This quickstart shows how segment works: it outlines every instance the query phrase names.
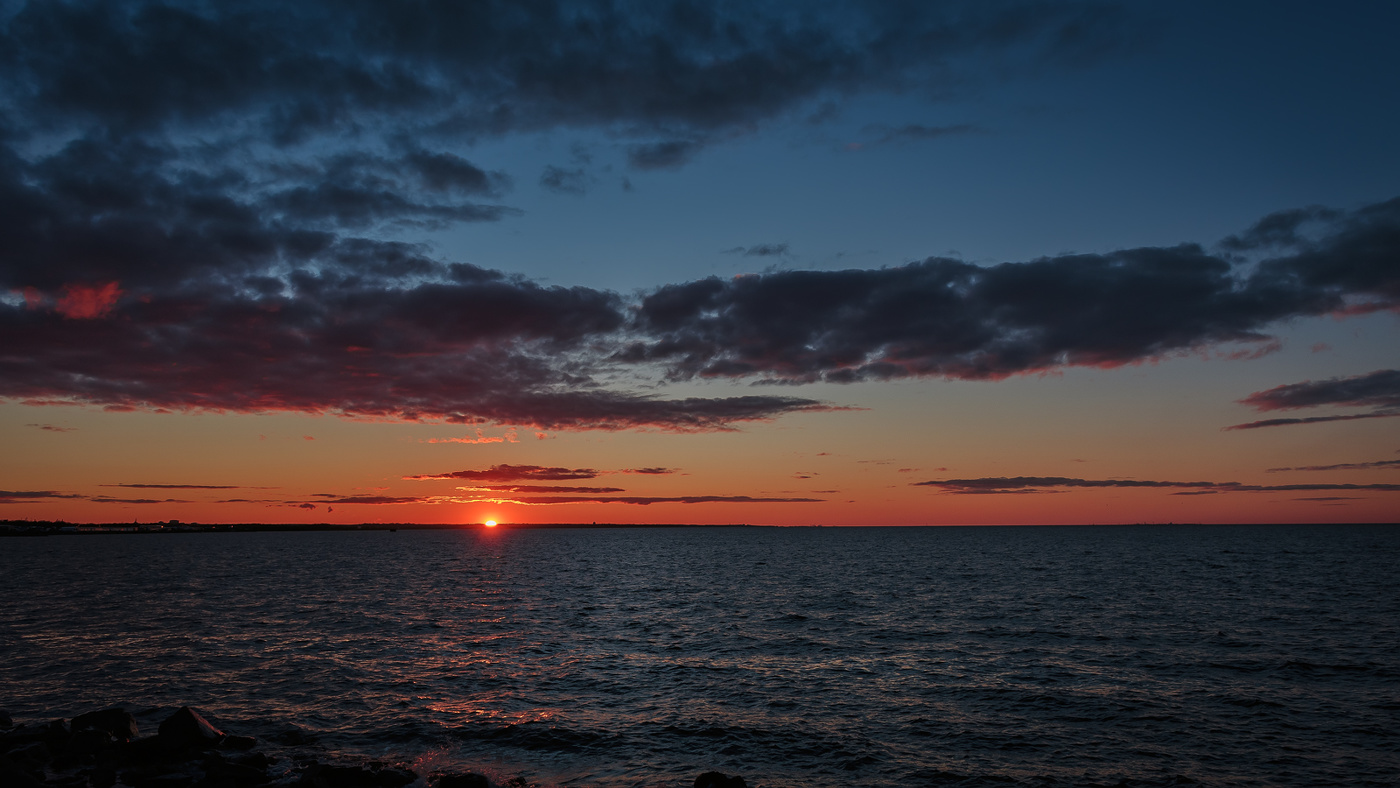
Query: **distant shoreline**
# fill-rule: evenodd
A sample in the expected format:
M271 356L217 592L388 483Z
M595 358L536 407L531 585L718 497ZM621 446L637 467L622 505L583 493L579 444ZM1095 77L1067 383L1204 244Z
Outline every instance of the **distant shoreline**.
M74 523L63 521L0 520L0 536L102 536L152 534L249 532L355 531L439 530L470 530L475 531L553 529L643 529L666 528L742 528L763 527L749 524L555 523L502 523L498 526L488 527L480 523L371 523L349 524L325 523L255 523L215 524L174 521L147 523Z
M461 530L488 532L493 531L574 529L591 530L620 529L729 528L857 528L881 526L837 526L833 525L773 526L750 524L620 523L503 523L492 528L480 523L370 523L348 524L326 523L254 523L214 524L173 521L146 523L75 523L59 521L0 520L0 537L149 535L158 534L261 532L370 531L438 531ZM1121 527L1125 528L1146 527L1251 526L1271 525L1286 526L1399 526L1397 522L1311 523L1142 523L1099 523L1028 525L1024 524L889 526L894 527L971 527L986 528L1009 527Z

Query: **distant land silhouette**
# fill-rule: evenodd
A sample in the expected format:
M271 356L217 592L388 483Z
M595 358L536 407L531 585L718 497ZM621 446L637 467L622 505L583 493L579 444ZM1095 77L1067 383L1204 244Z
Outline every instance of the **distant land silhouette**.
M74 523L65 521L13 520L0 520L0 536L93 535L290 531L386 531L409 530L487 530L485 523L258 523L211 524L171 520L146 523ZM712 528L757 527L749 524L704 524L592 523L501 523L493 528L504 530L519 529L618 529L641 528Z

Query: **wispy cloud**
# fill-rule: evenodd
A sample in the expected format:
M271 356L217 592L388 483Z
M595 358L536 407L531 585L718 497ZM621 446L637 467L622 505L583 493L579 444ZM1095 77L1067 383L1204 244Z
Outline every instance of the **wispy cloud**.
M1378 370L1368 374L1283 385L1251 394L1239 402L1260 411L1288 410L1324 406L1370 407L1374 409L1368 413L1268 419L1229 426L1225 430L1242 430L1269 427L1395 417L1400 415L1400 370Z
M587 503L647 505L659 503L676 503L691 504L714 503L805 503L820 502L824 499L807 498L765 497L710 495L672 496L532 496L480 499L482 501L528 505L574 504Z
M1234 482L1143 480L1129 479L1085 479L1069 477L1021 477L985 477L965 479L933 480L914 483L913 486L934 487L953 494L993 494L1046 491L1070 488L1182 488L1211 493L1344 490L1357 491L1400 492L1400 484L1303 484L1257 485Z
M1282 467L1266 469L1268 473L1305 471L1311 472L1324 471L1351 470L1400 469L1400 460L1382 460L1377 461L1294 467Z

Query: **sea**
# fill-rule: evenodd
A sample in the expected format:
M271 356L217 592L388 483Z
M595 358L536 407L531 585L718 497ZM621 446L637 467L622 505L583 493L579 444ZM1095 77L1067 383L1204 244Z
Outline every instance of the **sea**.
M497 782L545 786L688 786L704 770L742 776L750 786L1391 786L1400 784L1400 526L1237 526L510 529L82 535L0 539L0 703L19 723L40 722L116 705L136 713L145 736L175 707L191 705L229 732L257 736L291 782L298 763L372 760L407 765L419 773L476 771Z

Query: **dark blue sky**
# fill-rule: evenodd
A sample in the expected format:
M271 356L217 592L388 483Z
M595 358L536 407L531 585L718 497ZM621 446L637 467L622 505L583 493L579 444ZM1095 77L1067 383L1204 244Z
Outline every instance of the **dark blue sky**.
M178 445L193 414L215 414L256 435L261 419L308 418L349 439L357 419L471 430L458 443L536 432L559 441L454 463L681 468L719 460L706 441L722 435L817 458L838 453L783 433L787 424L830 424L851 464L822 487L745 486L736 503L885 501L872 491L929 481L884 503L882 522L978 517L964 506L945 516L928 495L1012 499L1029 489L1073 501L1061 519L1087 518L1106 478L1210 482L1191 501L1276 489L1251 476L1270 469L1353 465L1357 518L1385 516L1397 402L1395 310L1400 302L1400 55L1393 43L1400 7L1380 3L676 2L6 3L0 21L0 424L48 465L11 464L0 501L147 506L92 493L111 470L64 482L63 447L160 414L149 430ZM924 435L888 461L920 477L845 487L883 447L879 433ZM969 478L1061 479L1085 484L939 486L926 467ZM480 505L438 495L344 496L363 503ZM1076 429L1053 437L1026 426L1059 406ZM715 499L673 479L647 502ZM619 442L608 464L590 460L584 444L602 434ZM408 467L363 472L367 479L451 478ZM630 455L651 434L670 435L655 459ZM1243 509L1224 507L1173 518L1240 519ZM1152 427L1122 451L1108 447L1147 419ZM1097 478L1065 464L1098 453ZM92 456L115 456L114 438L93 438ZM1028 517L989 503L987 522ZM306 491L259 505L309 505Z

